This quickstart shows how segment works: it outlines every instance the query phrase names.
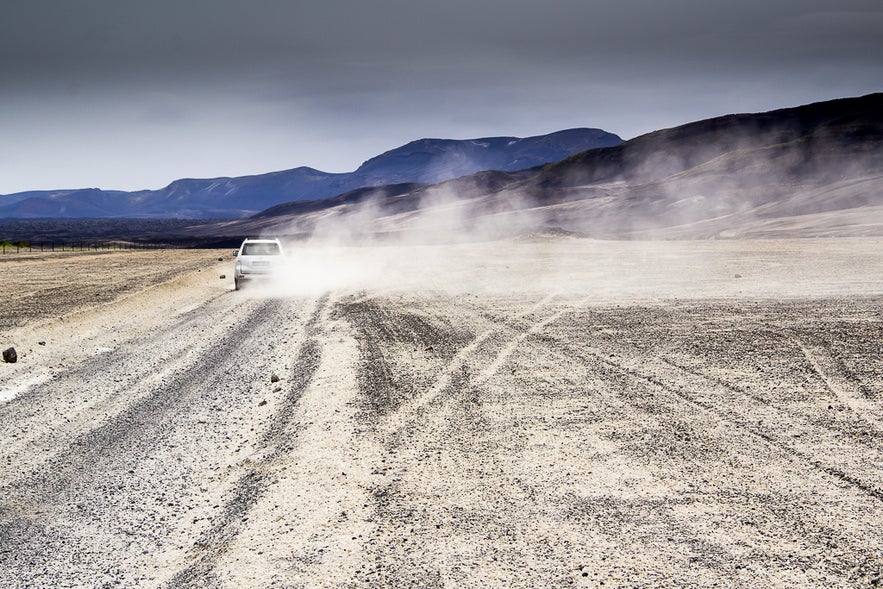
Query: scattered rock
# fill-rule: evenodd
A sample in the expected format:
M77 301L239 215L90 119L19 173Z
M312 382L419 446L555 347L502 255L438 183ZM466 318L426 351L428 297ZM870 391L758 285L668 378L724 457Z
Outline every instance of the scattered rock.
M259 408L260 406L264 406L268 403L267 402L266 400L261 400L258 404Z
M225 274L221 274L219 278L223 280L224 279L226 279L226 275Z
M223 262L224 260L224 258L223 257L219 257L218 260L219 262Z
M45 341L40 341L39 340L38 345L43 346L47 345Z
M18 358L17 353L14 347L11 347L3 351L2 355L4 362L11 363L16 363Z
M274 383L279 382L280 379L278 375L274 373L272 373L270 379L271 383Z
M742 275L737 273L733 276L738 279L738 278L742 278Z

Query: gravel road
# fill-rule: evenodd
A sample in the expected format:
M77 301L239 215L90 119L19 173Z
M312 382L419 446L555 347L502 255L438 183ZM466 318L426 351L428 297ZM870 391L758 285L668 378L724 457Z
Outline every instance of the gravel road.
M562 240L468 246L442 264L457 264L459 288L416 288L413 272L407 284L340 283L313 293L232 292L231 264L212 251L185 261L178 271L115 283L113 292L22 321L3 308L1 345L16 344L20 362L0 366L0 587L541 587L870 587L883 585L883 266L879 240L842 242L807 262L811 241L700 247L718 279L696 290L693 258L665 254L666 268L633 246ZM601 259L653 280L653 292L598 282ZM556 289L542 270L565 257L568 262ZM125 259L126 268L148 264L146 257ZM426 261L427 250L414 250L412 258ZM641 282L623 274L616 285ZM485 261L464 271L468 259ZM30 283L22 270L19 289Z

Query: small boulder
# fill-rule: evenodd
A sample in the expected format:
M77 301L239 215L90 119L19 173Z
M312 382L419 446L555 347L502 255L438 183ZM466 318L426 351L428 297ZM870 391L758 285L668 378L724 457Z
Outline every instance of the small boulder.
M274 373L272 373L270 379L271 383L275 383L279 382L280 378L279 376Z
M225 274L221 274L219 278L223 280L224 279L226 279L226 275Z
M16 363L18 358L17 353L14 347L11 347L3 351L2 355L4 362L9 363Z

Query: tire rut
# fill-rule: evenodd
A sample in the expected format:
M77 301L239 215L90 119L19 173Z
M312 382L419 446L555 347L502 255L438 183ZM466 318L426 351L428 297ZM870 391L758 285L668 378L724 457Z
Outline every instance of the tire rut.
M677 385L673 385L652 374L646 374L629 366L611 360L602 353L597 353L582 349L577 349L565 342L558 340L558 344L576 357L584 361L590 360L626 374L631 378L647 382L670 394L674 395L724 422L736 427L782 452L812 467L812 469L848 484L879 501L883 501L883 491L853 475L847 473L837 466L827 465L813 456L797 449L773 434L754 426L742 415L734 411L723 409L708 401L702 400L694 393ZM727 387L736 392L741 391ZM670 366L677 368L674 364Z
M727 422L737 426L788 455L809 465L814 469L852 486L878 500L883 501L883 490L835 465L827 464L808 453L798 450L777 436L752 425L744 416L732 411L726 411L711 402L703 400L682 387L672 385L658 377L609 359L618 355L632 355L643 352L635 349L628 351L623 343L606 351L591 352L584 348L579 349L559 338L542 334L542 328L550 325L568 313L586 313L576 308L571 308L555 314L553 319L530 323L507 317L496 316L500 322L523 334L525 337L516 337L504 352L513 353L516 347L531 335L552 342L584 361L590 359L655 385L714 415ZM709 376L697 370L691 369L664 357L659 356L655 358L670 367L742 396L775 412L782 413L781 409L767 399L719 378ZM844 395L833 388L829 379L821 373L821 369L811 357L806 357L831 391L839 397ZM788 339L797 345L805 356L810 353L787 332L763 330ZM503 362L495 362L497 370ZM792 420L794 415L788 414Z
M238 480L229 500L224 507L224 512L200 538L196 543L198 555L193 558L193 562L175 574L167 584L169 588L198 587L213 587L221 585L214 572L218 561L239 533L244 518L259 500L271 481L268 465L294 448L298 434L299 424L291 422L295 406L312 380L320 363L320 353L317 338L320 331L319 321L327 306L328 295L319 300L305 327L306 340L301 344L291 375L290 384L280 407L275 414L260 441L259 446L266 451L250 470Z
M420 315L414 310L398 311L382 305L375 299L361 298L337 304L337 316L346 320L356 330L362 358L359 373L360 386L365 396L366 420L394 415L423 395L420 391L435 388L423 375L418 375L407 370L407 364L403 362L393 365L402 349L394 349L397 345L408 349L410 353L420 353L429 357L441 374L447 373L450 366L456 365L466 343L473 339L471 334ZM441 363L446 364L444 368L437 367Z
M880 489L846 470L840 464L826 463L809 453L800 450L735 412L724 409L714 395L709 396L709 385L735 393L770 410L781 411L771 401L749 391L658 356L650 358L668 367L658 375L647 358L648 350L629 347L625 344L612 345L570 337L564 338L534 328L532 323L502 316L498 321L510 325L515 332L530 333L531 337L517 338L525 348L554 349L577 360L589 373L602 378L606 384L595 387L615 395L604 402L622 401L640 413L640 418L631 417L652 431L655 426L671 431L678 440L670 450L661 439L652 443L667 465L689 478L692 472L703 472L710 462L726 459L706 453L702 438L696 439L689 427L683 432L677 431L682 418L680 411L669 415L663 407L681 407L684 402L728 427L760 440L775 451L827 479L829 488L847 485L873 502L881 499ZM836 527L814 519L810 505L786 505L774 500L764 501L762 497L746 494L731 499L769 512L776 521L786 522L789 528L803 530L794 538L819 538L834 545L852 545L854 555L848 560L856 567L853 577L857 579L874 577L879 556L872 550L855 544L855 539ZM697 543L695 531L675 515L679 508L676 502L669 505L666 499L655 509L647 508L647 520L642 523L652 536L662 526L670 542L680 542L695 554L704 555L690 562L709 569L715 577L736 575L743 564L722 546L704 541ZM612 517L609 508L575 497L574 514L588 514L589 518ZM842 563L834 560L819 567L833 578L840 577ZM693 504L702 505L707 499L702 492L687 493L683 510ZM670 370L695 376L684 386L675 383L679 378L662 377ZM622 500L621 510L642 511L640 500L634 505L628 500ZM660 393L679 399L680 403L667 404L653 398ZM646 458L649 447L640 444L632 450L638 458ZM614 542L622 521L605 531ZM800 562L782 561L779 566L801 566ZM711 492L719 498L721 488ZM628 437L619 442L628 446ZM690 449L704 448L698 454ZM573 313L586 313L574 308Z
M382 477L370 487L372 516L390 530L384 538L372 538L365 548L369 556L362 570L371 587L442 586L459 576L448 563L413 560L406 548L422 533L428 534L442 526L438 508L421 502L423 497L410 495L415 474L425 462L434 462L435 449L444 445L473 456L482 454L482 467L497 472L504 458L496 455L493 444L481 441L483 434L495 426L486 416L477 383L487 381L490 376L474 367L501 364L521 341L530 335L530 328L511 336L505 327L493 325L464 334L437 328L447 323L438 316L418 322L401 320L415 311L409 302L383 298L356 308L351 306L344 309L344 316L348 321L355 313L358 331L361 355L359 367L360 388L364 394L373 386L388 386L401 376L402 363L394 360L404 352L397 345L419 337L421 344L443 349L424 370L424 378L419 386L401 396L404 400L378 413L382 420L373 427L387 457L395 457L376 473ZM444 521L445 535L456 534L472 535L479 520L490 514L460 512L453 521ZM503 538L508 534L503 516L494 516L494 523L481 519ZM457 305L454 316L467 325L487 323L475 314L464 322L461 316L469 310ZM557 311L532 324L536 330L559 317ZM392 378L386 379L373 363L386 360ZM548 295L524 314L537 312L552 299ZM494 497L504 512L512 508L503 497ZM368 418L377 419L377 413L369 413Z
M224 440L227 419L242 420L234 415L220 420L223 402L247 397L263 360L254 365L242 354L266 357L264 348L278 330L276 324L292 312L287 301L265 300L250 306L237 305L243 310L235 329L227 329L213 347L198 353L192 363L125 409L72 441L69 448L50 459L47 464L6 487L0 523L4 532L0 545L0 571L18 571L23 585L38 584L43 574L55 579L133 579L128 571L107 566L116 559L99 545L72 552L79 542L76 529L84 525L109 536L108 540L125 545L127 536L136 542L161 545L172 527L181 531L181 517L194 507L204 512L198 489L206 467L199 463L201 453L212 440ZM232 486L220 515L204 539L211 550L222 545L237 529L233 522L238 522L256 499L266 483L258 466L249 467L246 459L244 473ZM297 401L297 387L307 384L316 363L299 364L307 355L301 352L290 380L292 388L281 408ZM267 446L275 444L284 450L281 437L292 432L290 427L254 441L257 454L268 453ZM192 449L176 451L171 439L182 435ZM137 473L158 468L164 478L147 480ZM231 429L227 432L228 444L238 444ZM142 341L148 345L157 334L147 334ZM32 546L30 554L25 556L18 547ZM197 325L185 320L183 327L191 330ZM237 409L238 415L247 415L247 408ZM209 435L201 442L200 430ZM162 329L158 337L168 336Z
M769 332L791 341L799 350L828 389L840 402L846 406L878 434L883 434L883 429L880 418L871 411L860 392L853 390L846 379L840 376L838 368L832 358L824 352L821 346L813 346L807 343L791 330L775 330Z
M203 382L212 380L214 374L228 370L228 348L235 347L265 321L265 315L271 306L269 302L252 310L240 328L221 345L212 348L194 364L197 368L176 377L138 401L125 411L71 442L70 450L54 459L52 465L37 476L32 486L50 492L50 496L60 493L72 484L85 482L86 477L101 478L107 470L118 468L117 461L121 458L116 450L122 448L128 450L152 446L161 442L163 435L163 426L171 414L182 414L195 395L199 395L203 388Z
M15 398L0 406L0 434L9 439L20 440L31 448L40 448L51 458L51 450L69 447L84 435L132 409L133 399L145 399L158 389L167 388L169 377L181 381L184 375L190 375L205 353L210 353L210 344L194 347L185 334L204 331L204 308L189 311L173 322L153 329L121 344L116 349L105 351L83 361L77 367L63 371L44 383L27 388ZM229 335L222 333L233 328L232 319L225 317L224 321L218 323L209 337L216 346L223 346ZM158 340L164 343L160 353L150 353ZM219 312L229 316L231 310L222 305ZM15 452L9 446L6 452Z

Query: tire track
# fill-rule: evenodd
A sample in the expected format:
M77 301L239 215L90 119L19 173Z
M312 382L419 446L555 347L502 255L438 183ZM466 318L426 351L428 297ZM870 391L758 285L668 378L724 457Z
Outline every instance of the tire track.
M879 417L873 413L871 406L860 394L853 390L847 381L839 376L835 361L829 355L825 354L821 346L811 346L797 336L793 331L780 329L766 331L791 341L799 350L828 389L842 404L846 406L878 434L883 434L883 426Z
M94 428L74 438L67 448L30 473L26 473L16 482L4 488L3 526L6 532L0 539L0 570L10 571L25 586L43 584L39 579L49 577L55 585L62 579L97 579L103 576L124 576L122 569L106 573L113 555L96 552L107 548L92 547L77 536L102 520L111 523L118 512L127 506L118 504L117 493L126 493L126 484L135 484L131 491L152 509L156 509L146 497L166 497L161 480L138 482L132 476L142 458L165 446L164 440L171 434L169 422L187 411L188 406L205 393L201 384L206 380L213 380L226 370L227 345L218 345L205 351L191 364L194 368L165 382L118 414L110 417ZM234 332L225 341L228 346L242 341L263 322L263 313L271 306L267 303L250 309L244 320L243 330ZM170 464L164 476L175 477L176 468ZM26 557L19 552L18 546L29 547L30 554Z
M571 306L566 307L526 326L520 326L516 328L517 334L498 353L474 382L478 385L485 383L499 371L502 366L523 343L528 338L541 332L553 323L559 320L566 314L576 312L592 299L587 297ZM516 317L516 320L533 313L550 303L555 298L553 293L544 298L524 313ZM515 322L507 321L511 326Z
M166 585L171 588L220 586L222 582L216 577L215 567L240 532L245 517L262 496L270 482L270 466L272 462L293 449L296 443L299 424L293 423L291 419L298 401L312 381L320 362L320 353L317 339L320 331L319 320L327 305L328 295L318 300L305 327L306 340L300 346L284 399L261 438L259 445L265 452L255 465L239 478L229 500L224 507L224 512L200 538L196 543L196 554L192 557L192 562L173 576Z
M118 468L117 462L122 458L116 450L123 449L129 452L135 449L144 449L157 444L165 434L164 427L170 415L183 413L193 398L203 391L203 382L217 379L217 373L228 371L229 348L235 348L264 323L273 306L269 301L250 310L241 327L223 343L209 349L193 363L193 367L165 383L131 405L126 410L72 441L70 450L54 459L51 467L45 470L32 485L44 490L51 489L53 494L61 492L72 484L84 482L86 477L102 477L105 471ZM117 395L125 394L121 390Z
M78 438L130 410L134 403L170 386L169 377L182 381L182 375L192 375L195 368L212 347L224 347L229 336L225 333L235 328L237 320L229 300L210 302L223 320L205 327L205 308L194 309L172 322L162 325L121 344L117 348L84 360L74 368L26 389L16 398L0 406L0 436L11 441L4 447L8 460L16 460L21 466L18 473L7 472L3 475L21 475L52 459L59 460L57 453L75 443ZM239 307L239 313L258 314L259 308ZM206 334L196 345L188 336L193 333ZM147 352L156 348L156 341L162 342L162 349L156 353ZM11 481L6 477L1 477L7 485Z
M208 534L201 554L223 546L267 482L262 476L262 463L249 467L249 460L239 461L235 469L224 472L218 467L235 465L237 451L250 448L266 461L285 449L283 442L294 428L282 425L288 406L297 400L297 388L308 382L316 363L309 361L311 345L302 346L291 380L291 389L279 405L281 415L270 421L270 432L258 440L238 425L251 411L242 404L259 379L268 378L265 367L274 336L278 336L282 321L294 325L292 304L278 299L237 305L231 328L222 330L222 338L197 351L189 363L172 373L167 369L160 384L93 429L74 438L69 448L4 490L4 507L0 520L5 532L0 542L0 571L16 571L24 586L42 584L38 579L52 579L52 586L67 579L133 583L137 570L150 574L151 551L174 554L178 547L160 548L173 532L186 543L210 520L217 534ZM220 505L221 515L194 518L193 526L182 520L188 512L211 515L209 500L227 488L229 500ZM111 565L123 557L119 550L134 543L154 547L129 558L125 567L115 568ZM136 345L152 345L159 336L163 342L176 327L169 326L141 337ZM218 482L209 493L199 488L207 475ZM197 332L199 322L177 323L187 334ZM244 473L228 487L227 479L239 471ZM18 545L32 553L23 561ZM194 312L206 321L206 308ZM236 449L218 452L222 444ZM92 537L79 538L87 529Z
M622 377L620 387L624 390L637 380L642 381L655 388L685 401L700 412L708 415L735 430L759 439L770 448L798 464L812 466L817 474L827 475L866 494L873 500L883 498L879 489L835 466L830 465L794 448L779 438L754 425L751 420L746 419L734 412L721 411L715 404L699 399L688 389L672 385L662 379L637 371L634 367L610 360L602 354L589 352L588 358L603 365L614 374L619 373ZM733 495L737 499L759 507L779 520L788 522L788 527L799 531L794 538L820 537L843 544L848 544L849 540L837 526L826 526L820 522L811 522L801 517L798 506L772 501L751 501L757 498L744 493ZM867 571L873 573L873 566L876 556L872 551L861 548L853 548L857 555L855 562L862 562ZM677 530L683 538L692 538L689 530L669 513L662 516L672 531ZM679 458L685 462L693 464L697 472L703 471L703 461L685 454ZM642 401L630 400L629 394L620 397L640 411L647 409ZM695 491L695 500L701 503L704 499L701 492ZM735 563L732 559L726 559L730 566ZM703 554L709 554L709 550L702 550ZM719 494L722 490L716 489L715 494ZM720 551L720 546L711 552ZM725 491L731 495L734 491Z
M381 411L382 420L377 426L378 431L391 435L401 430L418 418L426 408L455 389L462 389L467 382L479 384L488 380L527 337L542 330L545 326L559 319L565 311L558 311L532 323L528 327L519 329L517 334L503 346L481 374L473 376L466 374L468 364L476 354L485 352L488 343L500 338L509 327L498 325L492 325L467 339L455 340L431 326L425 326L423 341L447 348L444 365L435 370L435 376L422 391L409 390L405 395L399 394L401 401L393 405L394 411ZM375 397L388 394L387 390L394 385L394 377L388 361L384 356L383 345L394 339L377 327L390 321L389 311L381 311L375 304L374 309L366 313L364 318L357 321L356 327L361 331L360 344L363 350L362 369L370 373L364 378L366 390ZM554 298L555 294L549 294L523 312L519 317L533 314L549 304ZM351 319L352 307L347 312L346 318Z
M627 344L597 346L592 339L567 330L556 329L550 322L548 333L540 329L522 341L529 358L531 349L557 350L569 356L596 375L611 382L619 400L642 412L635 420L653 432L653 423L664 430L674 429L675 442L665 446L669 436L649 442L659 453L660 463L681 472L673 480L680 481L708 470L715 460L726 460L726 456L709 455L701 437L697 440L689 424L699 422L714 430L717 422L737 436L747 435L749 448L757 441L784 457L796 471L810 473L809 480L820 477L829 489L849 488L867 508L876 509L873 505L881 499L881 488L838 463L801 450L744 415L720 407L734 407L732 395L722 396L723 389L744 397L771 412L782 413L781 409L767 399L715 378L691 370L651 353L648 349ZM815 494L811 492L806 503L789 504L776 501L775 497L748 494L740 500L771 515L771 520L783 523L785 529L801 530L790 536L795 543L810 537L819 551L834 545L851 546L853 556L827 559L816 567L831 579L841 578L843 566L856 567L850 578L873 578L878 572L879 556L871 545L860 541L823 516L813 519ZM730 557L726 542L693 542L707 532L679 520L673 512L665 516L654 510L645 523L648 535L659 533L657 525L665 526L664 544L679 539L703 555L718 554L716 558L690 558L691 566L710 567L710 574L717 578L734 574L742 568L739 558ZM757 557L772 559L771 565L806 567L800 560L775 561L782 556L771 553ZM698 412L697 418L687 419L682 416L684 401ZM693 499L700 513L708 492L696 491ZM643 439L634 439L636 456L647 457ZM618 528L606 531L612 542L621 542ZM572 325L591 326L584 317L575 318ZM678 429L678 423L688 424L685 437ZM531 329L525 322L516 322L514 328ZM593 504L588 513L605 514ZM666 396L679 400L674 403L661 402ZM681 373L688 373L697 378L681 379ZM633 550L646 550L638 540ZM559 327L569 323L565 312ZM623 500L622 509L630 509L629 500ZM710 492L715 497L722 497L718 488ZM731 448L722 440L717 440L723 449ZM700 418L702 414L712 416L712 420ZM653 399L661 392L661 400ZM750 476L744 484L751 485Z
M383 537L370 537L364 547L369 556L361 568L369 586L441 586L464 578L462 569L449 560L429 560L410 550L419 546L430 553L440 549L438 536L455 540L474 537L478 515L466 516L455 499L439 498L441 505L427 503L419 472L438 477L438 469L448 472L458 480L450 481L459 489L468 488L476 498L486 493L483 482L458 479L457 458L436 459L436 451L443 448L457 456L463 451L491 472L500 472L499 456L479 438L496 425L486 417L475 383L479 376L472 367L486 365L491 359L512 353L506 347L517 335L509 337L511 330L505 325L488 325L483 313L466 318L463 307L457 306L453 316L463 323L480 326L471 338L462 340L427 370L432 376L425 388L388 413L374 429L385 450L386 459L375 472L378 477L370 487L372 518L386 531ZM484 513L488 520L482 520L487 533L503 537L511 533L504 514L513 506L510 498L493 494L486 499L502 509L495 515ZM393 299L382 301L382 312L372 313L367 320L380 323L400 317L402 313L386 309L409 304ZM396 337L382 336L384 329L374 329L366 335L376 337L376 346L392 356L396 353ZM360 339L360 372L370 372L366 365L376 358ZM554 296L548 296L518 315L533 315L551 302ZM426 340L439 342L445 335L434 328ZM558 313L546 313L533 323L538 324L555 319ZM453 501L454 514L447 511L448 501Z
M681 403L669 405L674 413L660 413L658 408L668 405L652 400L654 390L686 402L701 414L713 416L711 420L699 417L688 419L684 423L701 422L711 429L717 429L716 423L722 424L735 435L741 432L757 439L804 471L813 472L825 479L835 481L834 488L849 487L868 498L867 506L881 499L880 489L836 465L819 460L813 455L803 452L736 413L720 410L718 403L696 392L706 388L699 384L675 385L673 379L646 373L647 362L613 360L608 352L616 350L616 358L629 358L622 347L585 350L569 339L569 345L554 344L555 349L575 358L621 392L616 397L642 413L634 420L653 432L654 424L665 429L675 427L675 453L663 446L661 459L667 468L681 472L675 480L707 471L714 461L726 461L726 457L707 454L702 437L697 438L689 428L683 439L676 428L683 418ZM785 523L785 529L797 530L791 535L795 543L811 538L819 550L835 545L850 546L853 554L847 560L855 569L851 575L854 579L875 577L880 555L870 546L856 545L855 539L834 522L812 518L815 491L811 492L808 504L791 504L774 495L768 496L736 490L738 478L734 487L712 482L712 490L695 488L671 503L666 499L640 522L650 534L658 533L658 525L664 525L665 542L683 544L701 556L691 557L690 563L710 568L716 577L734 574L742 568L742 560L728 552L726 542L718 544L702 539L701 526L697 529L676 515L679 504L685 512L694 502L700 509L709 501L708 494L727 502L734 500L743 507L737 513L754 515L754 509L768 513L773 520ZM574 496L575 514L590 517L610 517L605 508L598 509L596 496L589 500ZM824 564L815 565L832 579L841 576L842 559L826 558ZM615 510L632 510L643 505L644 499L616 499ZM605 530L612 542L619 542L619 530L612 528ZM796 560L774 564L800 567L806 565ZM725 386L724 382L698 375L705 381ZM774 554L758 555L758 564L765 558L778 558ZM665 442L654 437L652 443L654 447ZM700 455L690 450L697 446L701 446ZM757 399L767 406L772 406L767 399ZM638 541L634 550L642 550ZM614 518L616 525L623 524Z
M429 403L449 384L453 374L461 369L467 357L496 332L492 328L476 336L433 322L417 315L414 311L395 312L373 299L362 299L356 302L349 301L339 306L339 316L349 322L357 332L361 356L359 373L360 381L371 415L381 418L381 424L375 427L383 429L382 422L399 419L402 414L413 414ZM409 375L399 375L393 367L394 345L409 344L414 351L429 352L432 357L441 361L442 365L434 368L435 376L428 382L419 384Z
M483 375L485 381L491 368L497 371L512 352L530 336L539 336L555 343L585 361L587 357L581 354L586 353L597 362L619 370L657 386L722 419L727 422L740 427L754 436L763 440L780 451L810 465L816 470L852 486L874 498L883 501L883 489L847 472L839 466L828 464L805 452L800 451L778 437L752 425L748 419L736 412L719 409L714 403L702 399L688 390L668 384L661 378L637 368L646 364L642 359L636 360L630 365L610 360L611 354L600 350L591 353L587 348L579 349L559 338L542 334L543 329L570 313L580 312L580 308L588 301L584 300L574 307L565 309L558 313L556 318L531 324L515 323L510 319L502 319L521 331L522 337L517 337L498 356L499 362L495 361ZM782 414L782 410L766 399L717 378L711 377L661 357L656 358L662 362L680 372L740 395L764 406L769 410ZM833 393L840 396L814 360L807 356L808 360ZM613 356L624 357L634 355L621 345L609 350L617 352ZM809 353L798 341L790 338L805 356ZM764 328L768 333L777 333ZM780 336L789 337L785 332ZM880 433L879 429L875 427L875 432ZM704 388L696 386L697 391Z
M724 422L741 430L762 441L771 447L810 466L815 470L849 485L879 501L883 501L883 490L843 470L837 466L826 464L812 456L795 448L778 437L755 426L744 416L733 410L722 409L710 401L701 399L692 391L665 381L659 376L642 371L634 366L610 360L608 355L601 351L592 351L588 349L578 349L566 342L556 338L557 344L584 362L590 360L626 374L633 378L652 384L662 390L679 398ZM713 384L721 384L701 375L699 377ZM776 409L773 405L766 403L769 408ZM735 393L740 391L732 389Z

